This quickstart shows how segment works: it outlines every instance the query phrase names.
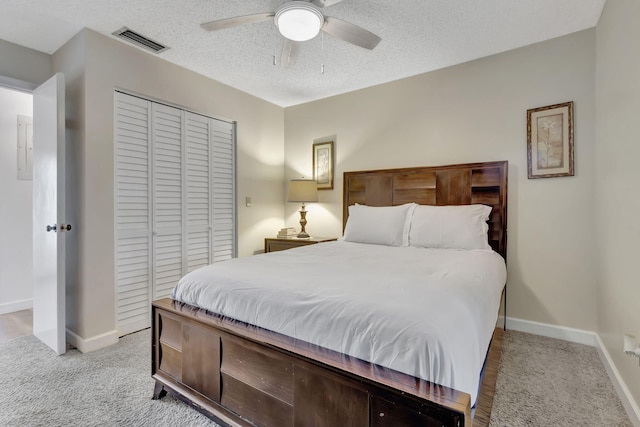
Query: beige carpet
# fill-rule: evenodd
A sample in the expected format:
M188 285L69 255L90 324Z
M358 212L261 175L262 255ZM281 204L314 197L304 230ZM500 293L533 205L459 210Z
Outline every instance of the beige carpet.
M611 427L618 426L632 427L595 348L589 346L509 330L504 335L503 351L497 381L490 427L551 426Z
M0 427L69 426L96 427L125 426L175 427L180 426L218 426L207 418L186 405L168 396L161 401L151 400L154 382L151 378L150 358L150 331L146 330L122 338L117 345L85 354L72 350L61 356L57 356L33 336L18 338L0 345Z
M217 426L213 422L186 405L168 396L159 401L150 400L154 383L150 377L150 334L148 329L122 338L118 344L92 353L82 354L74 350L62 356L57 356L32 336L15 339L0 345L0 426ZM545 426L631 426L594 348L531 335L509 331L505 335L503 356L497 382L497 389L491 427Z

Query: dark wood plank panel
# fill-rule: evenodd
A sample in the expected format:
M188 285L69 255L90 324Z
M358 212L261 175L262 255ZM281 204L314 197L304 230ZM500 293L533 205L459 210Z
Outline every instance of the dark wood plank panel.
M220 337L210 330L196 324L188 324L183 326L182 375L182 382L195 390L197 390L206 397L216 402L220 402Z
M345 427L369 427L369 412L368 393L364 390L356 388L336 379L329 375L325 375L316 370L312 371L296 366L295 375L295 425L303 426L330 427L338 426Z
M354 176L350 178L349 177L349 181L348 186L350 190L350 191L357 192L364 192L367 186L367 176Z
M222 341L223 353L221 367L222 373L232 377L252 387L289 404L293 404L293 365L292 360L281 357L276 358L264 351L260 346L229 337L224 337Z
M350 191L348 194L349 206L357 204L362 204L362 205L366 204L366 194L363 189L362 191Z
M392 195L393 181L391 176L381 175L375 175L366 177L365 200L365 204L368 206L391 206L393 202Z
M500 206L498 205L494 205L493 208L491 215L488 222L490 225L493 224L500 228L503 222L500 210Z
M160 343L160 358L159 369L179 381L183 380L182 379L182 353L174 348L166 344Z
M471 185L474 187L486 187L490 186L499 187L501 184L502 174L500 168L494 168L472 169L472 180Z
M471 203L471 170L466 170L449 170L437 172L436 177L437 186L436 191L436 204L440 206L447 205L465 205Z
M413 406L400 404L384 399L379 396L372 396L371 401L371 427L390 427L407 426L438 427L449 426L453 427L457 426L457 419L448 417L446 414L431 414L428 408L417 405Z
M179 351L181 350L182 342L182 323L177 319L166 316L161 314L159 319L160 323L160 341L174 348Z
M222 392L221 401L222 405L232 410L246 418L252 421L257 425L267 427L285 427L294 425L293 408L290 404L285 403L254 388L224 373L222 375Z
M422 188L418 189L394 189L393 196L393 205L401 205L407 203L412 203L412 202L425 205L435 205L436 199L436 193L435 189L429 188Z
M474 188L472 192L471 200L471 204L482 204L490 206L499 208L500 200L499 188L491 191L478 191ZM499 214L499 209L497 211Z
M489 240L493 242L498 242L501 240L502 236L502 230L496 228L492 228L490 225L489 230Z
M435 171L423 171L425 172L404 173L393 175L393 184L394 190L401 189L436 189L436 175Z

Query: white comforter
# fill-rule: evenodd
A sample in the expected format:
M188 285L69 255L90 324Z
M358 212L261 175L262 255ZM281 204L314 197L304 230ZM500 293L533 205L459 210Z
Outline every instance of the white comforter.
M472 405L476 401L480 373L496 322L501 292L506 280L506 271L503 259L493 251L466 251L371 245L337 241L226 261L201 268L184 276L173 290L172 297L177 300L387 367L470 394Z

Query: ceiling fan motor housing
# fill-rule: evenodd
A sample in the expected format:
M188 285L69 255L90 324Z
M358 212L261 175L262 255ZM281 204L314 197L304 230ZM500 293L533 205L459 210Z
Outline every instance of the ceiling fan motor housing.
M325 17L318 7L306 1L292 1L285 3L279 7L275 13L274 20L276 25L283 36L294 41L306 41L312 39L318 34L324 23Z

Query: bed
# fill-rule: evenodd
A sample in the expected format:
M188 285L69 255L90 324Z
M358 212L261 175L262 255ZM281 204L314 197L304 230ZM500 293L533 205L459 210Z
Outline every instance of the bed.
M169 392L223 424L237 426L269 425L278 426L385 426L406 425L471 426L471 407L477 401L474 426L488 421L502 330L500 322L504 320L504 277L493 279L493 297L482 307L491 313L478 320L470 316L467 305L458 302L438 313L453 291L474 300L483 298L453 274L463 265L481 265L469 277L485 282L492 267L499 271L506 253L507 162L492 162L459 165L351 172L344 173L343 214L345 241L325 243L233 261L221 268L214 266L190 273L174 290L177 299L165 299L153 302L152 343L152 374L156 382L154 399ZM484 250L456 251L466 258L457 260L443 273L415 268L418 278L432 273L450 281L434 296L422 303L427 310L414 310L395 302L419 300L421 288L410 289L401 283L395 284L390 295L384 284L404 275L406 269L393 270L403 259L421 266L420 257L430 254L430 265L446 266L450 257L442 258L444 250L418 249L399 244L393 249L358 241L354 222L366 212L398 212L403 209L431 212L429 206L490 205L486 234L493 252ZM385 343L406 327L395 321L412 310L419 316L439 313L416 331L446 330L436 347L445 349L436 364L445 368L433 383L420 372L431 369L428 361L409 358L403 362L404 353L394 350L385 354ZM214 284L230 277L243 284L250 279L271 284L218 290L217 297L203 297L198 286L210 274L217 274ZM480 355L480 363L487 362L481 378L477 357L470 362L471 372L454 366L461 348ZM265 305L265 300L287 301L291 293L303 300L276 309ZM366 281L357 260L389 260L389 265L368 265ZM328 263L345 281L322 279ZM320 300L338 308L332 315L318 314ZM371 317L366 304L375 304L388 312L384 321L381 313ZM348 341L338 334L317 335L317 331L336 330L356 338ZM418 336L411 335L407 347L423 348ZM320 282L330 282L323 295L316 292ZM305 274L313 279L309 285L297 283ZM293 258L292 266L303 265L298 273L285 264ZM344 313L353 317L346 323L337 322ZM286 266L290 274L283 274L276 266ZM193 287L182 286L183 281L197 284ZM459 350L447 354L447 345ZM364 240L374 233L359 233ZM383 338L370 336L372 329ZM443 318L447 325L436 323Z

